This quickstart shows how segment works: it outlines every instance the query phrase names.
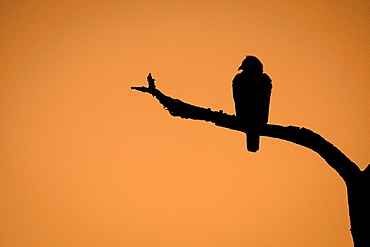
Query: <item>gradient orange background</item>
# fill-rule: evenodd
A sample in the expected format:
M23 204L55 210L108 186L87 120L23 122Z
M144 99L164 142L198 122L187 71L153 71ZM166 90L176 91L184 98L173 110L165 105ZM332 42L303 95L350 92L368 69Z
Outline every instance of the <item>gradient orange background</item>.
M171 96L199 106L234 113L231 91L231 81L245 55L255 55L260 58L273 81L270 123L306 127L320 134L339 148L363 170L369 162L370 31L370 1L197 1L0 1L0 246L5 247L42 246L230 246L323 246L352 247L344 181L314 151L280 140L262 137L261 150L255 154L245 151L245 135L207 123L171 117L151 96L130 90L130 86L146 86L146 76L151 71L159 89Z

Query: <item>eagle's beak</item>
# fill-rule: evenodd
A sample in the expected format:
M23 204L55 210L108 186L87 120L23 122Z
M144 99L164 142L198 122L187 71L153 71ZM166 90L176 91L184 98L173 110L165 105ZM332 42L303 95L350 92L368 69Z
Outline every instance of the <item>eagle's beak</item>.
M241 65L238 69L238 70L242 70L242 66Z

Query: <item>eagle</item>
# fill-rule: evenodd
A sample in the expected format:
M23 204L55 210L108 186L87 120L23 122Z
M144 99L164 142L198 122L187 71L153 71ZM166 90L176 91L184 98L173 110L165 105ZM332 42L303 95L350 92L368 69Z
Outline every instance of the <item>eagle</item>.
M249 127L246 133L247 150L251 152L256 152L259 148L260 137L259 132L260 127L267 124L268 120L270 100L272 85L272 81L268 75L263 72L263 65L259 59L254 56L246 56L238 70L243 70L235 76L232 82L233 100L234 98L236 116L242 118Z

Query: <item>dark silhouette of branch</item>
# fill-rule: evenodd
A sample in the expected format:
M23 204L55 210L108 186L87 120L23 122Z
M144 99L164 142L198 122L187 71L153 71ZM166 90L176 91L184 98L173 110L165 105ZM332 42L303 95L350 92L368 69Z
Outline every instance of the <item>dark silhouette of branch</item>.
M347 186L348 199L351 227L351 231L355 247L370 246L370 165L363 171L336 147L318 134L308 129L294 126L283 126L271 124L267 124L259 128L260 135L284 140L309 148L321 156L343 179ZM131 89L150 94L158 100L171 115L187 119L200 120L211 122L218 126L247 133L251 127L245 120L234 115L225 114L222 110L218 111L212 111L209 107L208 109L189 104L177 99L172 98L164 94L156 87L150 73L148 77L149 87L131 87Z
M267 124L260 129L260 135L285 140L308 148L319 154L332 168L336 170L343 179L347 181L356 176L360 171L357 165L348 158L338 149L319 135L308 129L292 126L283 127L279 125ZM211 122L221 127L243 132L247 132L249 127L248 123L245 122L234 115L227 114L222 111L212 111L209 107L208 109L192 105L165 95L159 90L155 88L143 87L130 87L132 89L146 93L148 93L157 98L158 100L171 115L187 119L200 120Z

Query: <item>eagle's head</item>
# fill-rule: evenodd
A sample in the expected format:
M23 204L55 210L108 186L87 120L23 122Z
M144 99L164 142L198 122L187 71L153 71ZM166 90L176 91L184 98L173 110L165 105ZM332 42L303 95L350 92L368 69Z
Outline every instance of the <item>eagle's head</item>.
M243 61L241 65L238 69L238 70L242 70L247 72L258 73L263 73L263 65L259 59L253 56L246 56L246 57Z

